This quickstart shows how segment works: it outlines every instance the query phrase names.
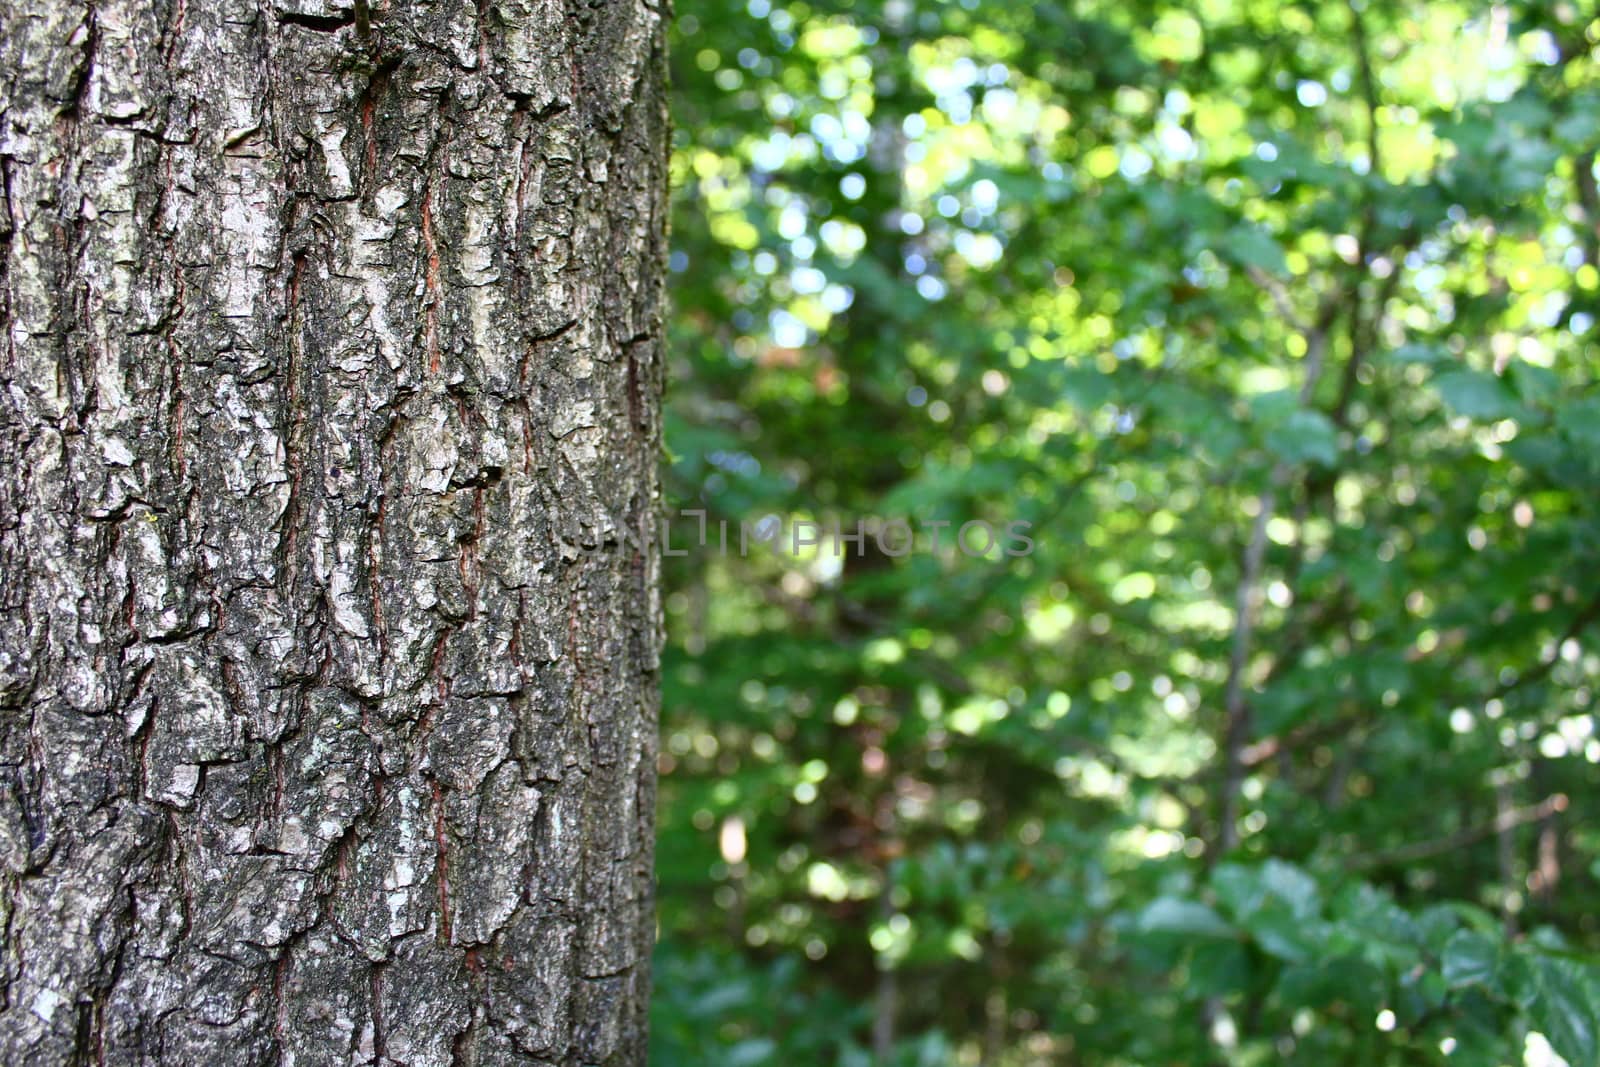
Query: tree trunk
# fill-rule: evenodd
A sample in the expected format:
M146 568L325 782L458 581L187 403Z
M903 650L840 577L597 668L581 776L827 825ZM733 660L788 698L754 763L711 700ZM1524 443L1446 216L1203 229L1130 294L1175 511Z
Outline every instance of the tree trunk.
M0 358L0 983L0 1060L8 1064L642 1064L650 944L658 615L654 529L666 150L662 9L636 0L137 0L21 0L0 12L0 315L6 331Z

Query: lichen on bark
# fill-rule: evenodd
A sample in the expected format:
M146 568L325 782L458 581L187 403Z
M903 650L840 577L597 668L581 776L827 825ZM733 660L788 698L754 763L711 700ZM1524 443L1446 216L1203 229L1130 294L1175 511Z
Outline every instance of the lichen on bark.
M0 601L0 1062L131 1064L642 1064L649 949L659 616L655 528L666 136L662 7L639 0L91 0L23 0L0 17Z

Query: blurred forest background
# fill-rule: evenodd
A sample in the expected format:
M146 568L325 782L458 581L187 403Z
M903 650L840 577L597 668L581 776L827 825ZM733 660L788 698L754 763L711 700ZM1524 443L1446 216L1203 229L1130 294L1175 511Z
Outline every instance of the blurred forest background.
M1594 154L1600 145L1600 20L1579 4L1100 0L679 0L672 55L676 113L669 503L736 524L764 515L1033 523L1031 556L910 555L697 551L669 561L659 849L660 907L652 1063L676 1065L1535 1065L1600 1063L1600 741L1594 725L1600 674L1600 211Z

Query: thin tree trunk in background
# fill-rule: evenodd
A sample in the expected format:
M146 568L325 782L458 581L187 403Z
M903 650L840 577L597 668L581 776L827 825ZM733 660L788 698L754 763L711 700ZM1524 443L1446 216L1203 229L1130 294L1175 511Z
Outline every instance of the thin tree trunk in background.
M658 615L654 537L666 149L662 10L639 0L447 0L350 6L341 0L27 0L0 13L0 413L0 984L0 1061L12 1064L642 1064L651 902Z
M1509 938L1518 932L1518 915L1522 893L1517 877L1516 850L1516 829L1519 822L1516 818L1514 786L1511 780L1503 779L1495 784L1496 817L1493 825L1496 839L1498 868L1503 897L1502 912L1504 931Z

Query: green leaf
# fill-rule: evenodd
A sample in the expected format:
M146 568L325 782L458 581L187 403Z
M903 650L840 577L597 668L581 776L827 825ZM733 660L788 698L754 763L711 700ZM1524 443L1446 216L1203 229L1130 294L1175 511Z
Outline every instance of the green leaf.
M1317 944L1323 931L1320 924L1306 924L1287 912L1274 908L1257 914L1248 924L1251 935L1264 952L1279 959L1293 963L1302 963L1315 958Z
M1558 138L1580 149L1591 147L1600 137L1600 115L1593 110L1597 103L1593 94L1586 94L1578 99L1587 101L1572 113L1558 119L1554 125L1554 132Z
M1320 889L1312 876L1292 864L1272 858L1260 868L1262 884L1271 895L1286 905L1290 913L1300 920L1310 919L1321 911Z
M728 1050L726 1062L731 1067L753 1067L753 1065L771 1062L777 1049L776 1043L772 1039L762 1037L741 1041Z
M1416 364L1431 365L1447 361L1453 358L1448 351L1437 345L1413 342L1403 345L1389 354L1389 360L1400 365Z
M1597 1021L1594 983L1586 968L1572 961L1543 958L1535 966L1535 992L1528 1010L1530 1024L1547 1038L1554 1049L1573 1066L1600 1062L1600 1025Z
M1247 267L1254 267L1275 275L1286 275L1288 271L1284 252L1278 243L1264 231L1250 226L1240 226L1227 232L1219 243L1219 252L1228 259Z
M1188 967L1189 987L1197 993L1227 992L1241 988L1249 983L1253 969L1250 952L1245 944L1239 941L1202 940L1194 943Z
M1560 428L1575 445L1600 455L1600 399L1591 397L1571 402L1562 406L1557 415L1557 422Z
M1266 897L1257 869L1236 864L1223 864L1212 875L1212 885L1219 901L1235 920L1246 921L1259 910Z
M1219 900L1265 952L1283 960L1297 962L1311 958L1329 933L1328 925L1317 920L1321 907L1321 891L1311 876L1294 865L1274 859L1254 867L1233 864L1223 865L1214 873L1212 883Z
M1219 938L1231 938L1236 936L1236 930L1209 907L1201 903L1172 897L1162 897L1154 901L1144 909L1138 920L1138 929L1146 933L1164 933Z
M1458 413L1474 419L1491 420L1511 417L1518 413L1518 405L1504 383L1495 375L1473 370L1450 370L1434 377L1434 385L1446 403Z
M1466 930L1460 930L1450 940L1446 946L1442 962L1443 977L1452 988L1461 988L1471 985L1490 985L1494 979L1498 962L1498 945L1489 938Z
M1338 460L1337 431L1331 420L1320 412L1302 409L1290 414L1283 422L1268 432L1268 445L1275 454L1289 462L1300 463L1312 462L1325 467L1335 466Z

